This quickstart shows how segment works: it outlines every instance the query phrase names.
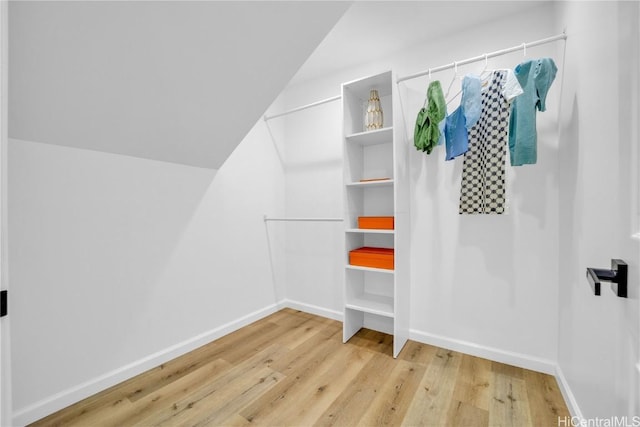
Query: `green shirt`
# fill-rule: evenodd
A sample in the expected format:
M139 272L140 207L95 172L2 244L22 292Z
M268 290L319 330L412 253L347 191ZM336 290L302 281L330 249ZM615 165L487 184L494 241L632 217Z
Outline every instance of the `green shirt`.
M446 117L446 103L440 82L436 80L430 83L427 92L427 105L420 110L417 117L414 133L414 144L416 148L430 154L435 146L437 145L440 138L440 130L438 124Z

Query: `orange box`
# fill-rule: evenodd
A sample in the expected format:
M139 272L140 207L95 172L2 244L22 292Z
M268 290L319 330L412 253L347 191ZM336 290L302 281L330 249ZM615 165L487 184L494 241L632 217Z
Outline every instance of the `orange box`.
M394 229L394 216L368 216L366 217L358 217L358 227L361 229Z
M394 249L371 247L362 247L357 249L356 249L349 252L349 262L351 265L386 269L394 270Z

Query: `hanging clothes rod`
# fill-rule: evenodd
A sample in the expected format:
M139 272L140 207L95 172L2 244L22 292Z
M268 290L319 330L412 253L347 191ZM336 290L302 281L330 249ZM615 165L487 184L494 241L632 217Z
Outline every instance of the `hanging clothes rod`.
M275 114L270 116L264 115L263 119L266 121L296 112L323 104L341 99L341 94L333 97L322 100L309 104L292 109L281 113Z
M521 44L517 46L488 53L477 56L430 69L417 73L398 78L397 83L408 80L427 75L431 73L437 72L449 69L457 68L459 66L484 60L490 58L521 50L525 52L527 48L549 43L559 40L566 40L567 36L565 32L561 34L531 42Z
M289 222L339 222L343 221L343 218L310 218L294 217L284 218L270 217L264 216L264 222L270 221Z

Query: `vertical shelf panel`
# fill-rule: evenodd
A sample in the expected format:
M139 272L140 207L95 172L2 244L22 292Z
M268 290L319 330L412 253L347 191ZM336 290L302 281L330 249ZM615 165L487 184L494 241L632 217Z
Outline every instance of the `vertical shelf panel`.
M359 330L363 327L364 321L364 312L357 310L353 310L345 307L344 315L343 330L343 343L345 343Z
M395 235L395 263L394 312L394 357L397 357L409 337L410 323L410 200L409 157L412 147L409 141L404 140L404 135L399 131L403 128L405 119L401 116L402 108L395 108L400 113L395 115L393 124L394 132L394 179ZM393 95L394 105L400 106L400 94L397 89Z

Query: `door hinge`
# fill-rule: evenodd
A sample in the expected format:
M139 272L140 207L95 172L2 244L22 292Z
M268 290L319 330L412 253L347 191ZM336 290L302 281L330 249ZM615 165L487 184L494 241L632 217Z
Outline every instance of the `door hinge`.
M3 317L7 315L8 310L7 305L8 307L8 301L7 296L8 292L7 290L4 290L0 291L0 317Z

